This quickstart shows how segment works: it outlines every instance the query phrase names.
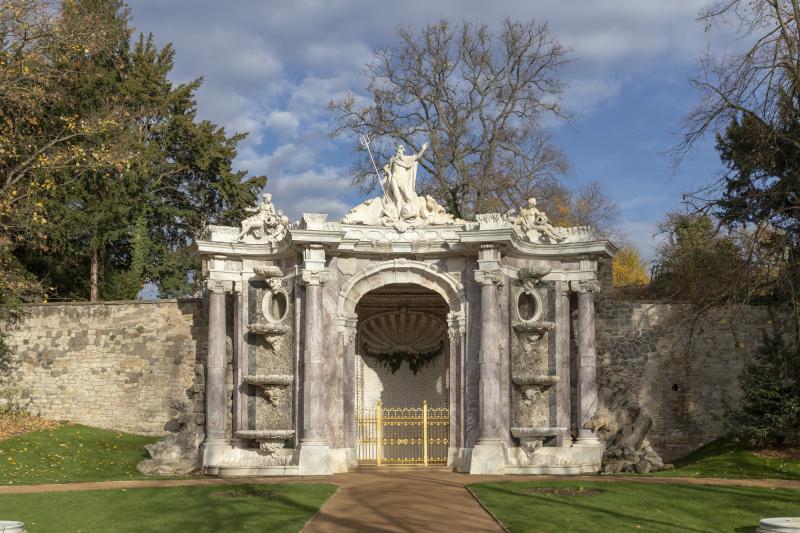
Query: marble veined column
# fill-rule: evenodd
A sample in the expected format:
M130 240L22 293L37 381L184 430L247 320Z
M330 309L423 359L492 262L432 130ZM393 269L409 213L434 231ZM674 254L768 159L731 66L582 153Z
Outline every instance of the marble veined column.
M331 451L325 438L323 414L324 410L323 355L325 343L324 336L322 298L323 285L328 279L328 271L324 269L324 251L321 246L312 246L304 251L304 268L301 272L301 278L305 286L304 321L304 339L302 389L302 398L303 426L300 438L299 463L299 475L332 475Z
M508 354L501 354L499 341L500 317L497 299L497 292L502 279L499 260L500 256L498 249L488 245L482 245L479 254L479 270L475 271L475 280L481 285L481 313L479 359L479 432L478 441L473 449L470 464L470 474L499 474L505 471L505 451L502 440L501 431L502 425L500 403L500 379L501 357Z
M578 297L578 322L576 331L578 348L577 406L578 437L575 446L593 446L599 443L594 430L587 427L597 408L597 358L595 344L595 319L594 294L599 291L599 283L593 280L572 283L577 287Z
M306 286L305 299L305 334L304 338L305 346L303 361L303 430L301 436L301 444L324 444L323 427L323 399L322 352L324 344L323 336L322 295L323 272L303 272L302 276Z
M226 383L226 316L225 301L226 283L208 280L207 284L208 298L208 349L206 365L206 382L205 386L206 404L206 431L204 444L203 461L204 466L217 466L229 444L226 435L227 388Z

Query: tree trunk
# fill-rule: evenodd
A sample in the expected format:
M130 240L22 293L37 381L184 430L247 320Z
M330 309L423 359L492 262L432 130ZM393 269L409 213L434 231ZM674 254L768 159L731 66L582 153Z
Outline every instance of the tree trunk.
M98 253L96 248L91 250L90 277L90 301L94 302L98 300Z

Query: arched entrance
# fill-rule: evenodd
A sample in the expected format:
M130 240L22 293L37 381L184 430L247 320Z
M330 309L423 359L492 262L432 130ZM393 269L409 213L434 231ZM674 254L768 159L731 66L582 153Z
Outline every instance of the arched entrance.
M345 417L352 422L352 442L359 464L447 464L462 441L463 393L464 298L462 285L454 278L428 263L405 260L391 260L371 267L353 275L339 292L339 325L351 341L353 386L350 390L352 415Z
M413 284L390 284L371 291L363 296L356 308L358 319L356 342L356 387L357 453L360 464L446 464L449 438L449 354L446 320L448 309L445 301L435 291Z

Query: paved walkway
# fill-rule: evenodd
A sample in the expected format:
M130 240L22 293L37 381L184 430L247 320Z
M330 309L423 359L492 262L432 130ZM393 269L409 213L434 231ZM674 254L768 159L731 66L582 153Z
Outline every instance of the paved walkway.
M492 533L504 531L479 504L465 488L466 483L475 481L475 477L455 474L445 469L374 469L335 477L334 482L339 485L339 490L322 508L319 514L304 528L303 533L352 532L362 531L377 532L459 532Z
M56 492L198 485L233 485L247 483L309 482L334 483L340 488L303 531L307 533L364 531L375 532L409 532L416 531L457 533L461 531L480 532L499 532L503 531L465 488L466 484L484 481L507 480L581 480L614 483L618 482L738 486L800 489L800 480L767 480L617 476L473 476L458 474L443 468L393 468L372 469L326 477L238 478L234 479L202 478L171 480L145 480L18 486L0 486L0 494Z

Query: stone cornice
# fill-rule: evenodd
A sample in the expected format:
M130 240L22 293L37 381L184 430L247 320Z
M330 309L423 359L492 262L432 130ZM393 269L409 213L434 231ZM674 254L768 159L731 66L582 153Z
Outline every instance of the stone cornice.
M194 256L210 256L219 254L252 257L265 257L286 256L296 253L298 247L310 244L322 244L331 252L385 255L389 253L408 254L453 254L473 253L483 244L490 244L503 248L503 255L544 258L572 257L581 255L613 257L618 250L611 242L601 240L552 244L530 243L511 228L492 228L474 229L468 226L431 226L415 228L402 232L386 227L357 226L334 223L324 223L324 229L289 228L286 238L278 242L265 241L259 242L235 241L230 235L236 228L220 228L211 235L225 240L196 240L189 249Z

